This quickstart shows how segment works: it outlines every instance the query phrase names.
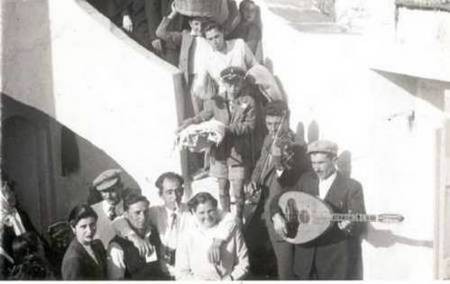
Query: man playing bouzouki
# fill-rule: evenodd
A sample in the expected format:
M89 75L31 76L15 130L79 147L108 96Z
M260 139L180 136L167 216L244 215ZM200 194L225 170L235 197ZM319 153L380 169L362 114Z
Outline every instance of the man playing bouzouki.
M292 268L296 278L303 280L355 280L362 279L362 266L361 237L365 229L364 223L359 223L347 221L342 221L333 224L327 231L317 238L307 243L295 245ZM311 143L308 147L307 153L310 157L313 171L303 174L294 188L287 190L301 191L317 197L324 201L336 213L365 213L362 185L356 180L346 177L336 169L337 151L337 144L324 140L320 140ZM270 208L274 227L278 234L286 236L288 229L286 218L278 204L280 194L271 201Z

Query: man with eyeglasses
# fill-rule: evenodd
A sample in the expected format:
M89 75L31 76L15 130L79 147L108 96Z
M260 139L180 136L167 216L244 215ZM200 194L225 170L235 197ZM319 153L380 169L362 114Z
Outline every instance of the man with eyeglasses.
M163 201L163 205L150 206L147 226L155 228L161 241L160 255L161 255L160 263L165 274L172 279L176 279L177 273L175 269L175 253L178 245L178 241L184 231L189 230L197 224L193 221L193 217L186 204L181 202L184 194L184 179L179 175L173 172L167 172L160 175L155 182L159 195ZM211 263L220 260L220 247L236 227L235 219L229 214L222 212L220 217L223 221L214 242L209 251L209 259ZM150 253L154 248L147 242L132 230L132 229L123 217L118 219L113 223L118 233L134 243L134 245L139 248L140 253L144 255ZM124 263L118 262L117 266L124 266ZM114 260L119 260L122 258L114 256Z

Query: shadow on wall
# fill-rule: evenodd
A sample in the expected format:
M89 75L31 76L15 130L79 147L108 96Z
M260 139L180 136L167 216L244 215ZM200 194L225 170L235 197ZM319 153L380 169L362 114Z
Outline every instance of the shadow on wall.
M396 244L404 244L410 246L415 246L433 248L433 242L428 240L419 240L410 238L395 234L389 229L378 229L374 227L371 223L367 223L366 228L366 232L364 238L369 244L377 248L385 248L390 247ZM337 166L340 172L344 174L347 177L351 177L352 167L352 156L349 150L342 151L337 160Z
M428 240L418 240L395 234L391 230L385 229L376 229L371 223L367 223L364 239L371 245L377 248L384 248L391 247L396 244L402 244L410 246L424 247L433 248L433 242ZM344 149L337 159L337 167L342 174L347 177L351 177L352 171L352 155L350 151ZM319 139L319 124L314 120L308 125L307 136L308 144ZM296 134L297 143L303 145L306 143L305 138L305 128L303 123L299 122L297 125Z
M310 122L308 126L306 136L305 133L305 127L302 121L297 123L296 132L296 142L301 145L305 145L318 140L319 138L319 128L318 123L314 120ZM306 137L308 139L305 139L305 135Z
M390 230L386 229L378 229L374 228L372 224L368 224L367 229L367 233L364 239L373 246L377 248L385 248L390 247L396 244L402 244L410 246L424 247L433 248L433 241L425 240L419 240L406 237L395 234Z
M89 196L89 187L93 179L104 170L111 168L122 168L115 161L100 149L70 130L66 128L53 118L38 110L12 99L6 95L2 95L2 165L16 185L16 194L20 203L40 232L44 232L46 227L56 220L65 219L70 209L75 205L82 202L96 202L95 196ZM125 171L123 178L125 186L131 188L137 188L137 183Z

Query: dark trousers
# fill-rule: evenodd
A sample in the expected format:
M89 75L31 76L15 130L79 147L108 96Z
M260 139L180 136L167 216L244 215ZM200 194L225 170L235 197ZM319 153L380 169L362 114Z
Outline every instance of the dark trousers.
M274 230L271 222L262 218L263 214L263 206L259 206L255 211L254 215L247 227L245 231L245 237L249 252L250 264L250 269L253 274L260 275L264 275L267 277L273 277L277 276L279 280L294 280L295 278L293 271L294 255L294 245L281 240Z
M280 240L280 237L276 233L273 228L273 224L267 224L269 236L277 259L278 277L279 280L294 280L295 276L293 272L294 258L294 250L295 248L293 244Z

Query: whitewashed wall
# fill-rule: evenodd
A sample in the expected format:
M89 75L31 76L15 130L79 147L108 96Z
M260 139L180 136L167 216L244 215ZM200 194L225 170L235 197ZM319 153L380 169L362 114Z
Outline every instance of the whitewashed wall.
M3 92L17 100L42 110L86 139L109 155L133 177L152 200L157 200L153 182L161 172L169 170L180 171L179 155L173 148L174 130L177 124L173 77L177 70L136 44L113 26L109 21L98 13L83 1L51 0L16 1L6 0L2 2L2 80L1 88Z
M433 279L434 210L436 186L436 164L435 131L443 127L443 113L427 100L427 92L418 91L423 80L416 78L384 72L376 72L370 68L373 63L372 56L377 52L370 43L375 40L367 36L336 34L301 33L290 27L288 22L263 9L265 55L273 62L275 74L279 76L287 93L292 111L291 125L303 122L306 129L312 120L319 124L320 137L336 141L342 151L349 151L351 155L352 177L362 182L364 188L367 211L371 213L393 212L405 215L405 221L398 225L373 224L363 245L364 255L364 278L370 280L384 280ZM381 8L381 4L370 7L372 13L366 30L379 32L384 31L384 38L392 39L394 32L389 17L394 15L393 6ZM407 117L414 112L415 118L410 128ZM438 88L443 95L443 85ZM377 46L382 46L384 42L378 42Z
M336 141L342 150L350 151L352 158L352 176L364 185L367 210L372 213L391 212L403 214L406 218L403 224L390 226L374 224L364 244L365 279L433 279L433 254L434 196L436 179L435 164L435 130L442 127L442 113L425 99L416 97L420 80L404 76L372 71L369 64L368 44L357 36L306 34L295 31L284 21L263 7L264 35L264 47L266 55L273 63L273 69L280 78L288 95L292 113L291 123L303 122L306 127L314 120L318 123L321 137ZM2 0L2 8L15 13L8 23L2 17L2 91L20 101L43 110L110 155L136 179L147 195L153 196L153 183L158 173L168 169L179 171L179 157L172 149L172 131L176 124L175 106L172 79L175 70L145 51L116 31L99 15L74 1L48 0L20 1ZM406 119L413 109L415 113L414 124L410 128Z

